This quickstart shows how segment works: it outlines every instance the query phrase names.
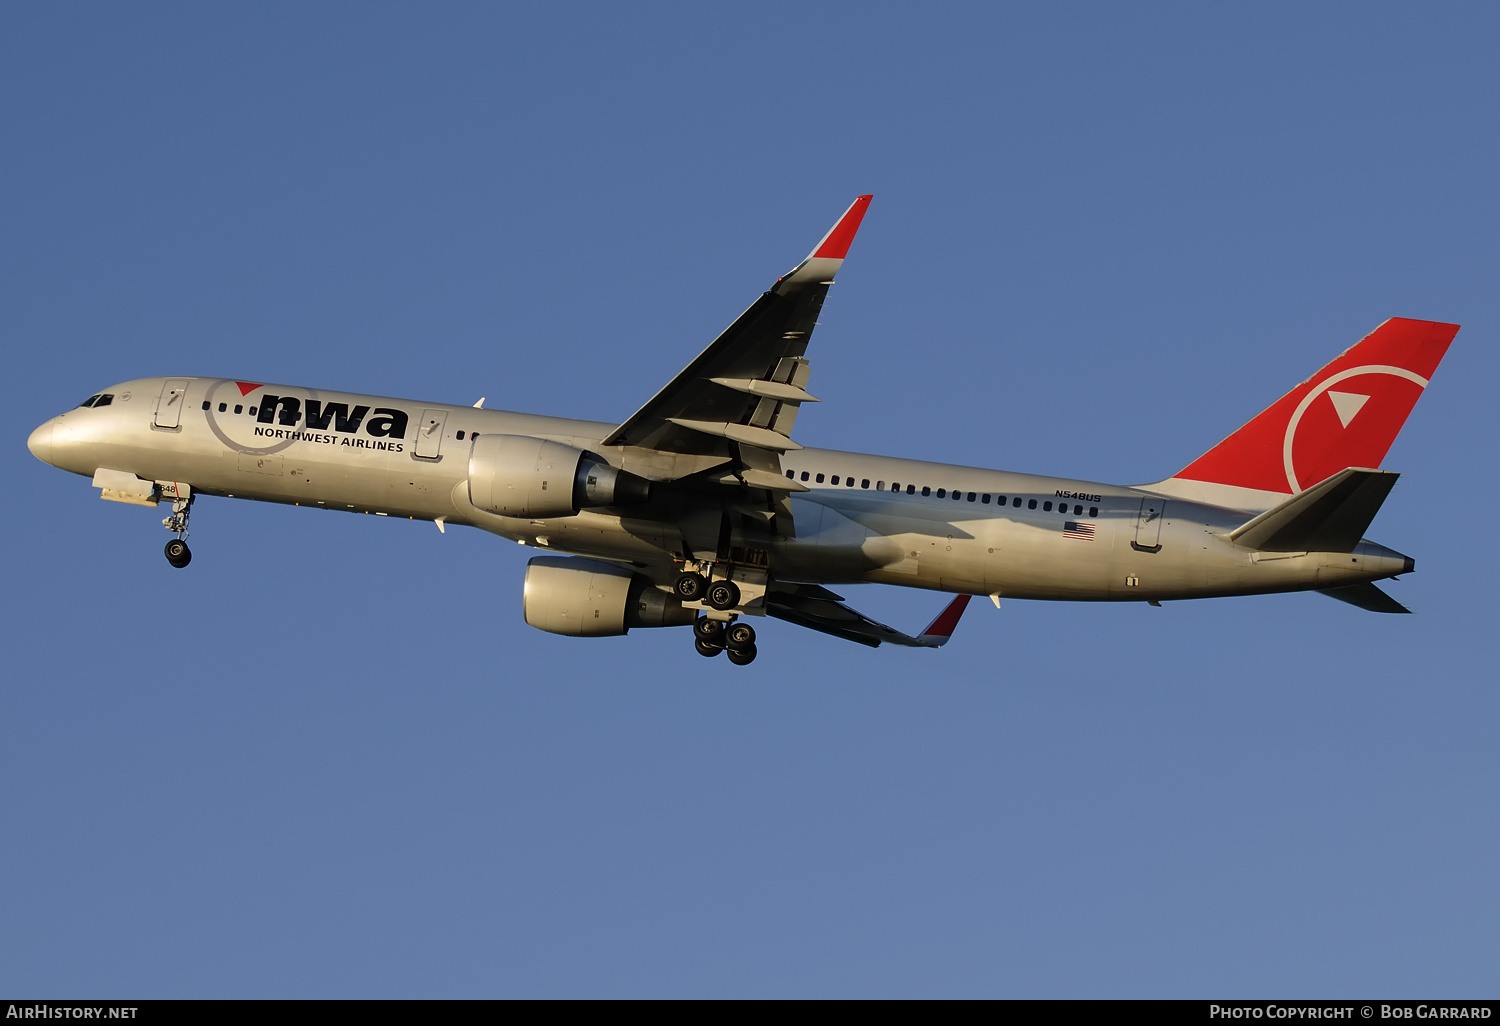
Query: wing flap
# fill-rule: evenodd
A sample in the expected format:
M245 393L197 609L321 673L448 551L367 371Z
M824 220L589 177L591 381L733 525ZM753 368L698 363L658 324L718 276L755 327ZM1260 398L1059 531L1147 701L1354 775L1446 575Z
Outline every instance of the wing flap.
M728 422L714 422L673 417L665 419L670 423L685 429L707 435L714 436L779 452L799 450L802 446L772 429Z

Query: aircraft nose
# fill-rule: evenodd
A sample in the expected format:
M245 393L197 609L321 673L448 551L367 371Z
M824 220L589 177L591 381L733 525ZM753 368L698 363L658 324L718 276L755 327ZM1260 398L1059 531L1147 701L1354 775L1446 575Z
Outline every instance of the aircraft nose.
M49 420L31 433L28 439L28 448L34 456L45 463L52 464L52 458L54 422Z

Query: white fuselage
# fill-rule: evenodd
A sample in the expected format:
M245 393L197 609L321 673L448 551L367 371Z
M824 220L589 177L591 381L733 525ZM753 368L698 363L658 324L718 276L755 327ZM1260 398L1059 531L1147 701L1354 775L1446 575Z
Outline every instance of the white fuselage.
M782 467L809 490L791 495L796 537L767 540L734 536L729 543L781 580L815 583L875 582L961 593L1043 599L1158 600L1336 587L1389 577L1412 568L1409 558L1366 541L1351 553L1264 553L1243 548L1226 538L1249 514L1135 488L805 447L782 456ZM679 516L605 510L540 520L493 515L475 507L469 498L469 451L475 433L536 436L598 453L657 482L684 476L653 454L649 465L633 465L630 450L602 446L614 424L270 385L255 393L300 396L302 409L293 423L263 423L235 380L187 377L142 379L113 386L111 405L70 411L36 429L29 446L45 462L90 477L102 468L157 482L185 482L197 493L471 526L531 545L610 560L632 561L663 582L675 558L702 546L701 536L719 534L719 511L686 510ZM169 385L177 389L176 410L164 410Z

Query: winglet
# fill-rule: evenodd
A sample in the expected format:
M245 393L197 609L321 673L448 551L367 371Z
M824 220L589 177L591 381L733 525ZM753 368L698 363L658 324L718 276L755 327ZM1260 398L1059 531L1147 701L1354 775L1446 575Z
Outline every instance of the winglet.
M964 611L969 603L972 596L966 594L957 596L924 630L916 639L929 647L940 647L946 644L951 638Z
M840 219L814 249L809 257L841 260L846 257L873 196L866 194L857 197Z
M788 287L814 282L830 282L838 271L850 248L873 196L866 194L857 197L851 205L802 263L780 279L776 291L785 292Z

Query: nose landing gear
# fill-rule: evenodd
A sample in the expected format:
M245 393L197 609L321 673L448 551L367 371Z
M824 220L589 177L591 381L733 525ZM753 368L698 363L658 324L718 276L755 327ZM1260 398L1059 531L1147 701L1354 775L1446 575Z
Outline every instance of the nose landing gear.
M190 511L194 496L173 499L172 515L162 521L164 528L178 536L166 544L164 554L169 564L176 568L185 568L191 560L192 554L185 540L188 534Z
M191 559L191 552L185 541L178 539L173 539L166 544L164 551L166 559L173 567L180 568L186 567Z

